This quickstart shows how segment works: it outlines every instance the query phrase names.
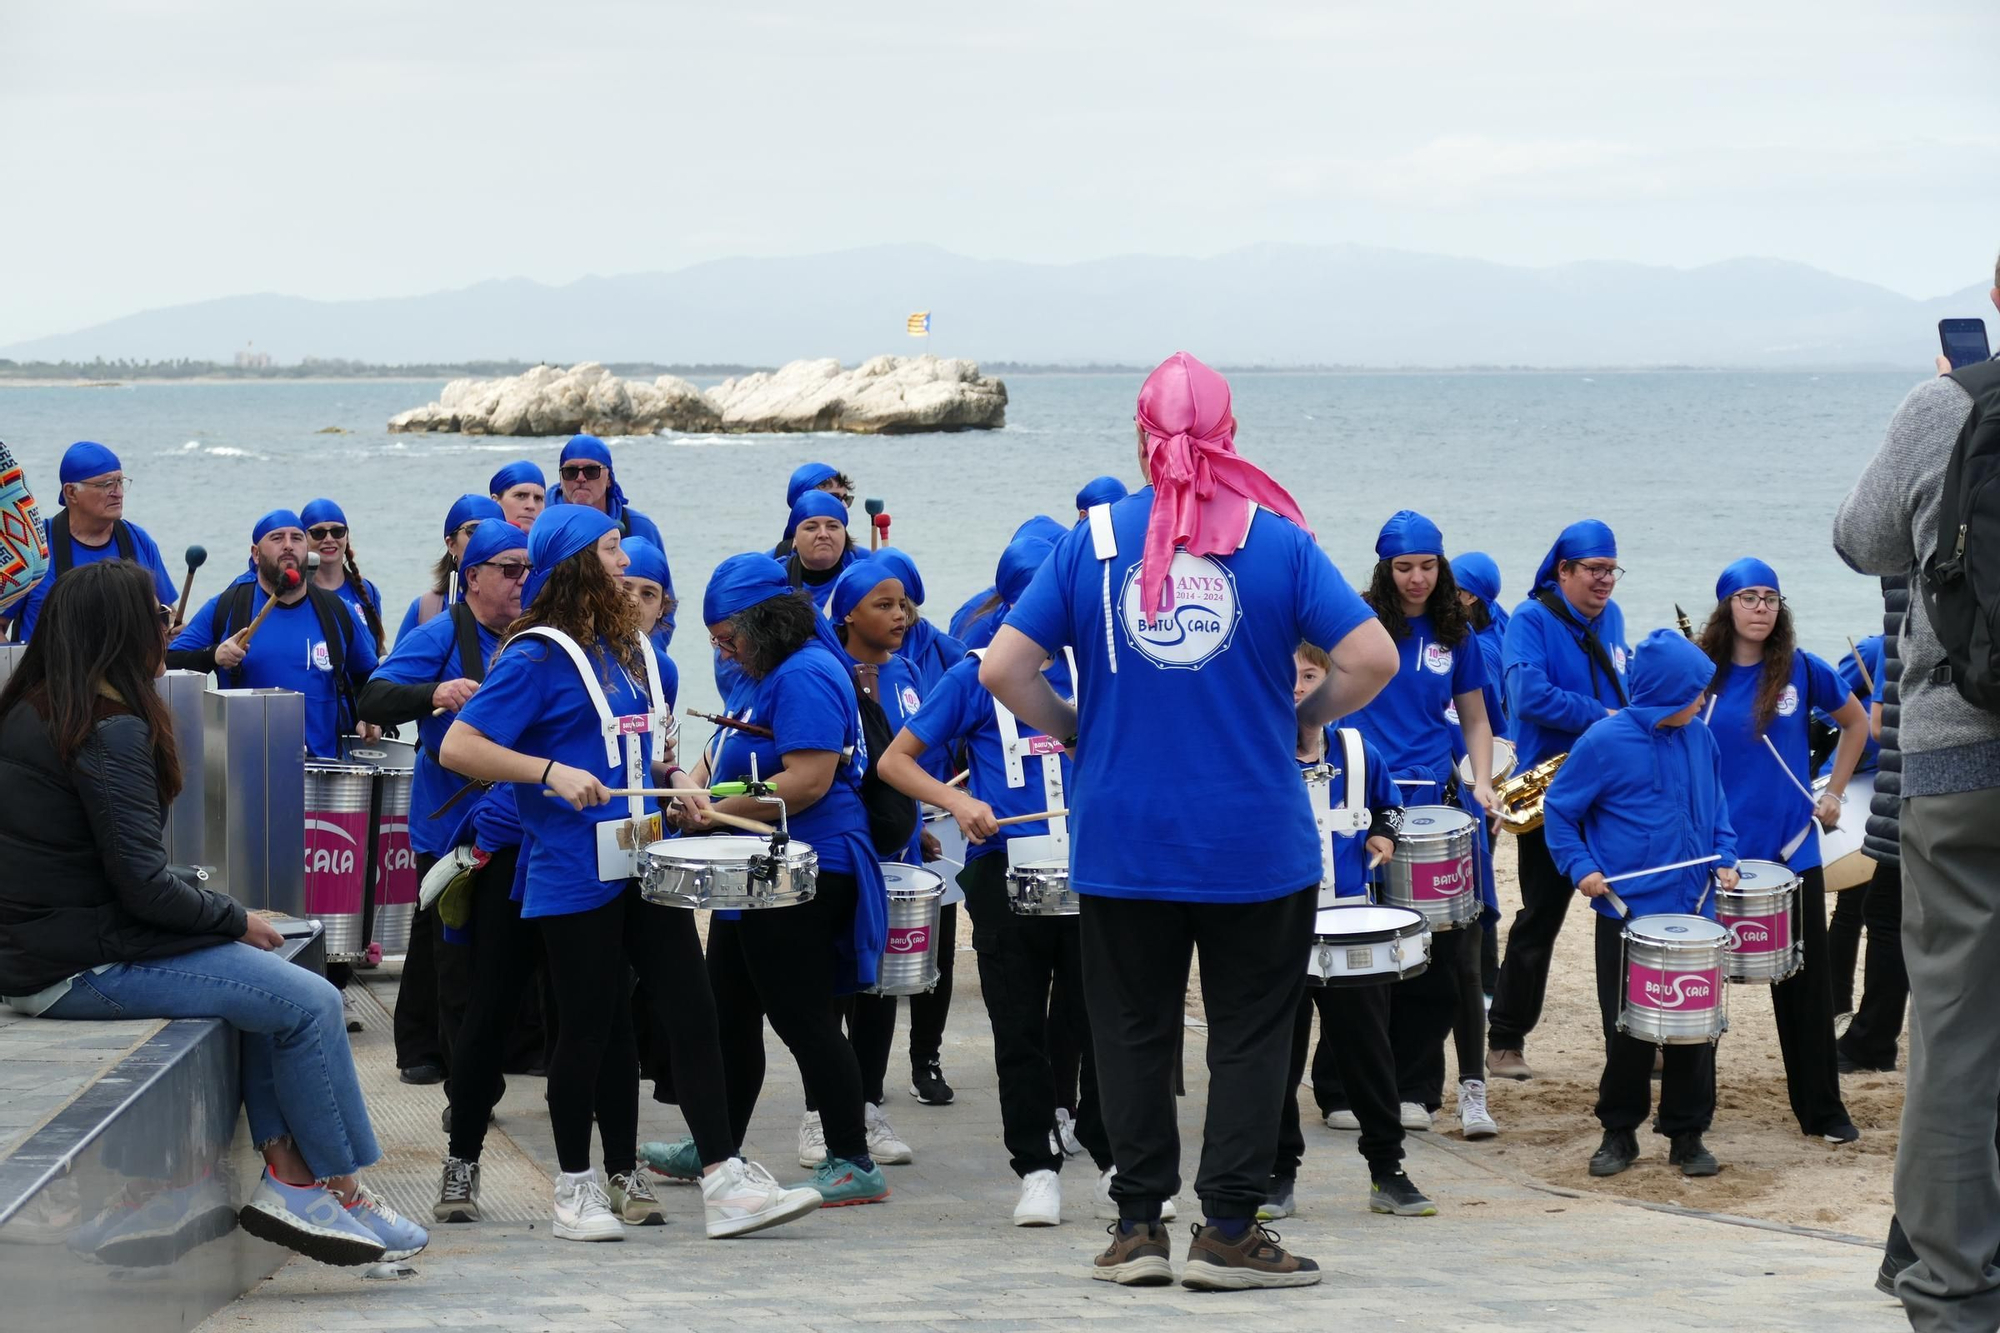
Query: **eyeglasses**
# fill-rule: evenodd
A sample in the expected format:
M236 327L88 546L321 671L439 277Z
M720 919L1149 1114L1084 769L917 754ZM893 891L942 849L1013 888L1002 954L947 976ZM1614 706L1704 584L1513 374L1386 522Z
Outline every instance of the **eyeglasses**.
M532 570L532 565L520 562L508 562L488 561L477 567L493 568L504 580L511 582L525 578Z
M845 506L851 509L855 498L853 494L846 492L835 491L830 493Z
M123 493L130 490L134 479L129 476L117 476L106 479L81 481L73 484L107 494Z
M1624 568L1615 564L1607 564L1578 561L1572 563L1572 567L1596 582L1608 582L1616 584L1627 572Z
M343 524L326 524L312 527L308 529L308 536L315 541L320 541L330 539L344 539L348 533L348 527Z
M737 637L733 632L719 636L711 633L708 637L711 647L720 651L732 653L736 651Z
M1786 603L1784 597L1775 592L1763 593L1752 591L1744 591L1733 595L1732 601L1747 610L1754 610L1766 607L1775 609L1782 608Z
M603 465L594 463L563 465L559 470L559 475L565 480L573 481L578 479L595 481L602 477L605 470Z
M477 529L484 520L474 519L461 524L452 533L453 539L468 537Z

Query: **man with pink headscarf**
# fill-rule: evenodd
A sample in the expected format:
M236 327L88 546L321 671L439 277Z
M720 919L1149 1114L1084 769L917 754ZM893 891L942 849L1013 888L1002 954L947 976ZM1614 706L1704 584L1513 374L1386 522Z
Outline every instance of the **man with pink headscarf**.
M1151 373L1138 397L1139 459L1152 484L1116 504L1092 508L1087 522L1062 538L991 643L980 681L1021 720L1076 749L1070 885L1080 894L1084 987L1098 1060L1103 1113L1116 1167L1110 1190L1120 1220L1092 1276L1129 1285L1169 1284L1174 1278L1160 1206L1181 1187L1173 1073L1190 960L1198 949L1209 1028L1209 1101L1196 1188L1206 1217L1189 1248L1182 1284L1197 1289L1305 1286L1320 1280L1315 1263L1284 1251L1255 1221L1274 1154L1293 1023L1303 990L1320 874L1320 845L1294 757L1300 736L1363 707L1397 670L1397 651L1378 621L1319 549L1289 493L1236 453L1229 386L1220 375L1183 351ZM1322 686L1293 705L1293 652L1302 640L1326 649L1335 665ZM1042 662L1066 646L1075 649L1079 710L1062 702L1040 673Z

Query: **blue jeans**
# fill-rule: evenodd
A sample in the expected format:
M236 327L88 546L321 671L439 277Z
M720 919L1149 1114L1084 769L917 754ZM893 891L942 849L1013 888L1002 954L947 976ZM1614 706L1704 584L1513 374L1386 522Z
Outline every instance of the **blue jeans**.
M240 1033L242 1094L253 1142L260 1145L288 1134L316 1177L348 1175L380 1158L355 1070L338 990L322 978L273 954L243 943L224 943L177 956L114 965L101 973L82 973L44 1016L68 1020L218 1018Z

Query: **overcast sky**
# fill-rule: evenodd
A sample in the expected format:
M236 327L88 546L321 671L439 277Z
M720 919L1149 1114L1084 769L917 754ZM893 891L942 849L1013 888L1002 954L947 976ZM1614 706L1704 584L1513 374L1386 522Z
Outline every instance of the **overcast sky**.
M972 256L1064 261L1135 252L1209 254L1264 240L1389 245L1528 264L1614 258L1684 266L1748 254L1794 259L1922 297L1978 282L2000 248L2000 4L1992 0L1791 0L1334 2L788 3L752 0L514 3L0 0L0 344L84 326L142 308L260 290L327 298L410 294L516 274L544 280L675 267L723 255L804 253L892 241L929 241Z

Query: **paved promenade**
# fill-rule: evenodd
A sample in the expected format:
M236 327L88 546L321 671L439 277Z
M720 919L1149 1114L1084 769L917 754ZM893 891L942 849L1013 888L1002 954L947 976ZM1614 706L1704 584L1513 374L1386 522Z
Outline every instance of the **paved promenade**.
M1288 1246L1316 1259L1327 1275L1314 1289L1203 1295L1177 1287L1127 1290L1084 1276L1106 1225L1091 1218L1089 1168L1067 1170L1064 1226L1016 1230L1008 1222L1017 1187L1000 1147L989 1038L969 954L962 957L944 1062L959 1099L949 1108L920 1107L895 1080L907 1061L900 1035L892 1064L889 1115L918 1160L886 1171L895 1195L884 1205L826 1211L791 1226L737 1241L706 1241L695 1189L661 1185L670 1226L629 1232L622 1245L557 1243L547 1232L548 1174L556 1168L538 1079L514 1078L488 1146L484 1202L505 1221L437 1228L413 1279L380 1282L299 1260L200 1327L206 1333L475 1328L514 1330L952 1330L1072 1329L1079 1320L1161 1321L1187 1328L1328 1329L1406 1325L1452 1330L1904 1329L1900 1307L1871 1288L1877 1252L1839 1239L1742 1226L1546 1190L1507 1175L1485 1146L1413 1134L1408 1169L1442 1210L1434 1219L1379 1218L1365 1212L1366 1175L1350 1136L1312 1126L1298 1192L1303 1214L1276 1225ZM364 997L370 1030L355 1038L388 1160L370 1176L398 1207L427 1219L441 1145L438 1089L405 1087L395 1080L386 1014ZM776 1041L750 1148L782 1179L793 1179L799 1092L792 1062ZM1203 1034L1191 1031L1182 1127L1191 1179L1206 1085ZM663 1138L681 1132L677 1111L643 1101L642 1135ZM1664 1171L1664 1140L1647 1137L1640 1171ZM1198 1205L1183 1191L1176 1258ZM371 996L393 998L393 975L371 978Z

